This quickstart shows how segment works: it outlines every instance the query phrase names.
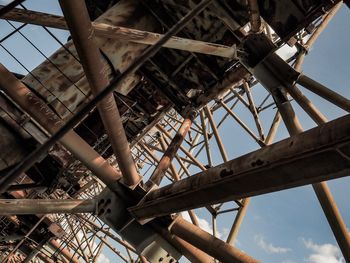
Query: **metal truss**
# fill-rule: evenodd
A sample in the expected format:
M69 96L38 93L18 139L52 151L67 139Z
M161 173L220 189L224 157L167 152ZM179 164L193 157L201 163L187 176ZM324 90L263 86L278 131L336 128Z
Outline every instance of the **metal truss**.
M349 115L329 121L303 93L301 87L319 96L346 112L350 113L350 100L301 72L302 63L310 48L343 4L342 0L331 4L323 15L314 15L309 27L296 28L292 37L286 38L275 32L261 16L258 1L247 0L247 26L240 26L227 11L222 1L205 0L196 5L170 28L161 16L154 15L166 32L160 33L91 21L84 1L59 0L64 17L9 7L0 18L23 23L0 41L0 47L26 69L22 62L2 43L29 24L69 30L73 41L63 45L57 54L70 54L71 63L60 67L52 57L45 57L46 61L61 77L54 75L42 82L35 74L41 75L38 70L27 70L30 79L19 81L20 76L9 71L5 65L0 64L0 117L18 130L24 138L34 138L38 145L30 153L18 151L18 155L0 179L1 198L0 203L0 262L96 262L105 249L112 251L120 262L175 262L183 255L192 262L259 262L234 246L252 196L311 183L346 261L350 263L350 236L325 180L348 176L350 168L350 144ZM136 86L158 85L157 79L165 79L168 84L160 87L170 102L158 112L154 111L136 136L131 136L124 123L145 117L135 110L137 102L128 103ZM239 41L233 46L195 40L184 28L207 9L215 8L218 16ZM210 91L202 92L190 90L186 94L195 93L193 102L179 106L176 102L184 102L182 95L171 93L179 85L175 80L179 73L193 59L217 82ZM107 58L102 55L95 37L111 39L129 43L135 60L121 63L119 72L114 73ZM190 55L168 76L157 68L158 76L151 76L143 66L158 67L153 58L163 48L175 49ZM256 151L232 158L230 141L222 138L231 125L242 130L247 139L255 144ZM45 176L36 165L48 155L53 156L61 162L56 182L44 185ZM48 87L54 80L73 82L69 85L81 100L75 108ZM229 59L220 78L203 59L204 55ZM294 109L298 104L318 126L305 132ZM212 222L212 234L201 230L197 209L202 207ZM232 218L232 225L225 241L220 236L217 225L221 217ZM274 52L286 44L296 47L295 54L285 61ZM101 123L99 135L86 120L98 111ZM291 137L275 143L275 137L283 122ZM109 12L130 11L126 0ZM96 137L92 142L85 139L79 127L86 129ZM35 181L29 174L29 169L36 169L42 179ZM27 83L31 82L43 86L36 90ZM152 4L142 4L152 12ZM53 99L49 102L43 99L44 94ZM73 181L79 185L79 190L73 187ZM80 68L73 74L75 64ZM174 36L181 31L181 37ZM123 112L121 105L127 105Z

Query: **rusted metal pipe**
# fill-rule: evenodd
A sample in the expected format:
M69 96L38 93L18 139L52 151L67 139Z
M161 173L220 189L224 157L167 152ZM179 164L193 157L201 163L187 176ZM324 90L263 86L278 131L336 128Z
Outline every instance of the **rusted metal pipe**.
M305 75L301 74L297 80L297 83L301 85L307 89L339 107L348 112L350 112L350 100L337 93Z
M253 258L233 247L221 240L211 235L205 231L198 227L188 222L181 217L177 217L174 221L169 228L171 233L172 233L186 241L210 255L224 263L247 263L260 262Z
M51 134L56 133L64 124L62 120L41 100L22 83L18 80L0 63L0 89L2 90L23 109L34 119ZM73 131L73 130L69 130L59 141L79 160L108 186L112 187L121 177L120 173L115 169L104 159L89 145L79 136ZM20 174L25 171L27 167L18 170L15 176L6 177L6 179L2 181L0 188L0 192L4 192L8 187L16 178Z
M350 171L350 160L346 153L350 148L350 114L305 132L232 160L228 162L199 173L194 176L173 183L148 193L141 204L128 209L136 219L142 219L164 215L231 200L237 200L248 197L332 179L348 175Z
M92 91L95 96L109 85L108 70L103 62L101 54L95 42L94 33L86 6L84 0L69 1L71 0L61 0L59 1L71 33L72 37L74 43ZM131 154L131 150L127 139L117 105L113 94L109 94L97 105L99 112L110 141L120 169L123 176L123 182L130 187L135 187L142 179L137 170Z
M149 45L154 45L159 39L163 37L163 34L119 26L115 26L104 23L96 22L91 23L97 37L108 38ZM222 45L173 36L163 46L163 47L210 55L218 56L228 58L234 58L236 55L236 48ZM13 21L38 25L62 29L69 29L64 18L60 16L27 10L19 9L14 9L1 18Z
M0 199L0 215L15 215L38 214L66 213L94 213L97 208L97 200L93 199L89 200L79 200L69 199L65 200L61 199Z
M177 152L184 139L188 132L192 124L193 119L194 117L194 113L190 113L189 117L185 118L183 122L178 131L172 140L162 157L156 168L152 174L147 184L151 185L156 184L154 185L159 185L163 177L165 172L169 167L171 164L172 160Z

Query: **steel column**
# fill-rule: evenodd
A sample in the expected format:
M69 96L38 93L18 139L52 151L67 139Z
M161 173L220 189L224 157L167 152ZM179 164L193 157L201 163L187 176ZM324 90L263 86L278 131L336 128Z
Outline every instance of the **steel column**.
M108 69L102 59L101 54L95 42L95 36L86 6L85 1L81 0L72 1L68 0L60 0L60 4L70 30L74 44L82 64L87 79L90 85L91 90L95 96L109 85ZM134 161L132 157L130 148L116 102L113 93L103 98L97 106L102 120L110 141L120 169L123 176L123 182L130 187L135 187L142 179L137 170Z

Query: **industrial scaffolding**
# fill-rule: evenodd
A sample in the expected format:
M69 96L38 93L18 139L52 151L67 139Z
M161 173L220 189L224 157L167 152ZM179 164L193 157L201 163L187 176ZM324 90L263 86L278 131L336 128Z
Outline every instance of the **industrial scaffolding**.
M302 64L311 47L343 4L349 6L348 1L315 1L311 3L296 1L276 1L294 7L279 13L255 0L229 2L222 0L184 1L180 4L170 0L139 1L135 0L105 1L59 0L63 16L26 9L26 1L15 0L0 9L0 18L10 29L0 41L0 48L25 74L12 71L4 61L0 61L1 172L0 177L0 262L96 262L106 248L118 257L117 262L176 262L183 256L191 262L260 262L236 247L235 242L250 203L254 196L311 184L345 260L350 263L350 236L326 181L350 175L350 115L328 121L324 114L303 94L303 90L311 92L346 112L350 113L350 100L302 72ZM222 139L223 127L230 125L241 130L257 149L232 158L230 143ZM40 63L33 70L6 42L16 37L33 50L33 57L40 57ZM24 30L37 26L59 49L49 56ZM195 211L202 207L211 218L212 234L202 230ZM232 220L227 240L220 239L216 222L223 216ZM295 110L297 104L317 126L305 132ZM282 123L291 136L276 143L275 137ZM287 46L294 49L292 56L282 60L277 51ZM69 31L70 36L67 42L56 35L56 29ZM296 22L291 24L287 16L295 16Z

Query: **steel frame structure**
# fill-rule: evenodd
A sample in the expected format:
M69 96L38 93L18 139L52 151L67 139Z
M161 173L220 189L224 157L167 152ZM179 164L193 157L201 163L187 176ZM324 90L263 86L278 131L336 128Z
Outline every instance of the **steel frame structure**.
M5 9L2 19L43 26L70 30L72 42L64 48L77 58L88 87L92 92L90 99L68 117L60 115L25 82L20 80L3 65L0 65L1 117L40 142L37 148L14 163L0 179L2 197L0 201L1 229L2 254L0 258L1 262L95 262L104 248L108 248L123 262L148 262L155 259L146 250L130 243L127 227L135 223L141 229L148 227L192 262L259 262L235 248L234 244L252 196L312 183L316 194L346 262L350 262L350 236L325 180L348 176L350 167L349 115L329 122L326 118L300 90L301 86L349 113L350 101L346 98L300 72L303 60L309 49L342 5L342 1L333 2L326 13L313 19L310 35L306 38L308 28L299 28L292 38L283 37L273 31L262 16L258 1L247 0L249 26L247 31L236 22L219 1L203 0L170 28L163 22L163 26L168 29L165 34L91 21L84 0L59 0L64 17L55 16L23 9L13 9L15 3ZM221 85L204 99L199 94L196 106L190 104L179 108L174 101L167 107L137 136L129 139L123 125L128 115L119 111L114 90L126 96L142 78L138 75L143 65L150 62L162 47L185 51L190 54L188 60L196 59L209 71L202 58L202 54L231 59L228 73L232 68L239 72L238 76L217 80ZM31 179L26 173L44 156L55 150L54 146L70 156L69 165L65 168L71 175L79 175L80 189L70 194L71 189L65 191L58 187L50 189ZM190 34L182 33L182 37L174 37L207 8L217 8L218 16L236 35L238 44L231 46L192 39ZM122 65L116 75L111 74L110 64L101 53L95 37L117 39L127 43L146 44L148 48L136 46L131 52L136 58L126 66ZM234 121L261 149L231 160L218 129L230 120ZM92 146L73 129L82 124L93 110L99 112L105 132ZM304 132L292 105L292 99L320 126ZM217 218L225 213L233 216L233 223L226 241L220 240L216 224ZM201 229L194 209L204 207L212 217L213 233L209 234ZM288 41L299 49L288 61L283 61L274 52ZM128 222L120 229L106 217L115 211L125 213ZM282 121L292 137L271 145ZM111 208L105 199L106 192L120 197L125 209ZM259 82L266 90L262 100L253 96ZM269 124L263 121L261 115L273 109L274 115ZM239 107L249 113L249 120L240 118L235 111ZM9 110L11 102L27 120L20 120L17 113ZM7 235L11 228L21 229L24 235ZM218 148L222 162L218 165L212 147ZM309 168L293 176L296 170L305 166L307 160ZM159 257L159 262L174 262L172 256L168 258ZM188 213L191 223L184 220L181 213ZM108 159L103 157L110 147L112 152ZM21 220L31 221L24 230ZM169 86L179 85L168 77ZM181 70L181 64L172 77Z

